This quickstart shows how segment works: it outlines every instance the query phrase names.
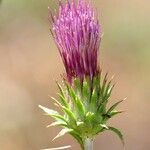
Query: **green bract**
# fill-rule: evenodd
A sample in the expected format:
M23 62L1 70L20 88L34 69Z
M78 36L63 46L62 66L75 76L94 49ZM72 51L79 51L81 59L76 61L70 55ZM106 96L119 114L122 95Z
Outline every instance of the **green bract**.
M118 104L122 102L123 101L120 101L114 104L114 105L107 109L106 106L109 100L114 85L110 84L112 82L107 80L107 73L103 79L102 78L100 73L98 76L94 77L92 81L88 78L90 77L85 77L83 81L82 82L75 78L71 86L65 79L63 82L63 87L59 84L57 83L59 90L60 91L58 95L59 97L58 99L52 98L59 107L63 112L63 114L61 114L56 111L40 106L39 107L44 110L45 113L51 117L52 117L56 120L49 126L53 126L58 125L62 127L64 127L54 139L64 135L64 134L68 133L74 137L80 144L82 149L84 149L84 145L85 139L89 138L93 138L98 134L101 132L108 130L115 132L123 142L123 136L119 130L113 127L107 126L107 121L114 116L122 112L120 111L116 111L115 109Z

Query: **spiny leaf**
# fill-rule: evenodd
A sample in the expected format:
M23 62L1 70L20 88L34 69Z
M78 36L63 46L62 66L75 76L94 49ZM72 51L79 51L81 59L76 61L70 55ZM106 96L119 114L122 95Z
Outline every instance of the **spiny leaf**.
M61 130L58 134L53 140L54 140L66 134L67 133L71 132L72 130L73 132L73 129L65 128Z
M92 112L87 112L86 115L86 117L90 117L94 115L94 113Z
M110 126L108 127L109 129L108 130L112 131L117 134L120 139L121 140L123 145L124 145L124 141L123 134L116 128Z
M62 107L64 111L68 116L69 120L74 124L76 124L76 119L73 113L71 112L73 111L71 111L67 108L63 106L64 107Z
M67 101L64 96L58 93L60 100L62 105L68 108L69 106L67 102Z
M88 123L92 123L94 119L94 113L92 112L87 112L86 115L86 120Z
M104 102L102 103L100 103L98 107L97 112L101 114L105 114L106 112L106 107L105 109L106 106Z
M77 126L83 125L84 123L85 122L79 121L77 121Z
M71 101L73 102L73 105L75 103L76 95L73 90L68 84L65 80L64 83L67 89L67 91Z
M73 103L75 112L78 113L78 117L81 117L79 116L83 117L84 116L84 112L85 112L84 106L82 102L77 95L76 95L74 90L70 87L69 86L66 82L65 83L67 87L67 89L70 99L72 102Z
M74 104L76 103L76 95L71 87L70 86L68 93L69 91L69 95L71 99Z
M104 94L104 91L106 86L108 73L106 73L104 78L103 81L101 91L102 94Z
M68 123L66 119L56 111L55 111L51 109L49 109L40 105L38 106L48 115L52 117L57 120L61 120L67 123Z
M106 98L107 100L110 96L115 85L114 83L112 86L111 85L107 92L107 97Z
M65 95L63 89L59 83L57 82L56 82L60 92L60 94L58 94L60 99L61 104L66 107L68 107L68 104L65 98Z
M113 75L112 77L108 83L107 82L106 88L104 94L104 98L107 99L108 99L114 86L114 85L111 86L112 81L114 77Z
M74 79L75 90L80 93L81 93L81 84L79 80L80 79L75 78L77 79Z
M51 109L49 109L40 105L39 106L46 114L50 115L54 115L58 114L58 112Z
M109 81L109 82L106 86L104 93L104 99L107 99L108 95L110 91L111 85L111 81Z
M67 149L71 147L70 145L66 146L54 148L44 149L42 150L58 150Z
M63 90L60 84L56 81L56 83L60 91L62 96L65 97L64 91Z
M106 129L110 129L109 128L106 124L100 124L100 126Z
M125 111L117 111L115 110L108 114L110 117L112 117Z
M96 104L97 98L97 93L95 88L94 88L92 93L90 105L90 108L92 112L96 112L97 106L97 102Z
M112 110L113 110L124 100L119 101L117 102L108 109L107 114L110 114Z
M88 101L89 100L90 90L89 92L88 81L87 83L86 79L84 79L83 84L82 90L82 94L83 98L87 100Z
M95 87L97 95L97 98L99 96L100 92L100 76L96 76L94 79L93 83L93 87Z
M55 98L53 97L49 97L56 102L57 106L61 105L59 101Z
M53 98L56 102L57 101L58 105L59 103L60 109L61 107L64 112L69 118L69 120L73 120L72 121L75 125L75 121L76 119L73 113L70 111L68 106L66 107L62 105L55 99Z
M76 107L78 113L78 117L82 118L83 120L85 113L85 109L83 104L81 100L77 97L76 98L76 105L77 109Z
M47 126L47 128L50 127L59 125L63 126L67 126L67 123L61 120L54 122Z

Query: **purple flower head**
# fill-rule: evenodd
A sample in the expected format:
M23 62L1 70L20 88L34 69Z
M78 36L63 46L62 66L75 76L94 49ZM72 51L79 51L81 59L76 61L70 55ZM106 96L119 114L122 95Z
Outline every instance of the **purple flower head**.
M100 43L100 28L98 20L96 16L95 15L94 11L89 2L82 0L78 0L76 4L74 0L67 0L65 4L62 4L59 0L59 12L53 16L50 12L52 23L52 29L51 27L52 34L57 45L64 64L69 82L71 82L73 78L77 78L81 80L86 76L90 77L91 79L96 75L98 74L99 70L97 63L99 45Z

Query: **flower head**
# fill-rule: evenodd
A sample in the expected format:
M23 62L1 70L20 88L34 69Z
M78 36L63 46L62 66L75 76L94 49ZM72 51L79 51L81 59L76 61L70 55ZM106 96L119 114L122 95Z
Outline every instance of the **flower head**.
M97 62L98 52L100 41L100 30L99 23L97 17L96 17L93 9L88 2L87 2L83 0L79 0L76 4L74 0L71 1L67 0L66 4L59 3L59 12L55 16L51 15L52 24L52 28L51 30L55 41L57 45L64 64L67 75L68 80L71 82L74 77L75 77L81 80L86 76L88 76L92 79L98 72L98 67Z
M90 4L85 0L78 0L76 4L74 0L67 0L65 4L59 3L59 9L58 14L54 15L51 14L52 26L51 30L55 41L57 45L65 67L67 76L69 83L64 80L63 87L57 83L59 90L58 99L52 98L60 109L64 112L61 115L59 112L40 106L40 108L55 120L50 126L58 125L64 127L54 139L64 135L66 133L68 133L74 137L80 144L82 149L85 150L86 148L87 139L93 139L97 134L102 132L108 130L115 132L123 142L123 136L121 132L117 129L113 127L107 125L107 121L114 116L121 113L123 111L116 111L115 108L123 101L115 102L109 109L107 106L109 100L114 86L108 79L106 74L104 78L103 78L98 66L98 52L100 41L100 28L98 20L95 16L94 11Z

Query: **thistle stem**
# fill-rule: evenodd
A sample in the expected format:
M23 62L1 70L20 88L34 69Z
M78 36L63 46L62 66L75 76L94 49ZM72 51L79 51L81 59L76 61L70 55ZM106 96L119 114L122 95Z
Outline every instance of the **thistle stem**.
M93 150L93 139L91 138L86 138L84 144L84 150Z

